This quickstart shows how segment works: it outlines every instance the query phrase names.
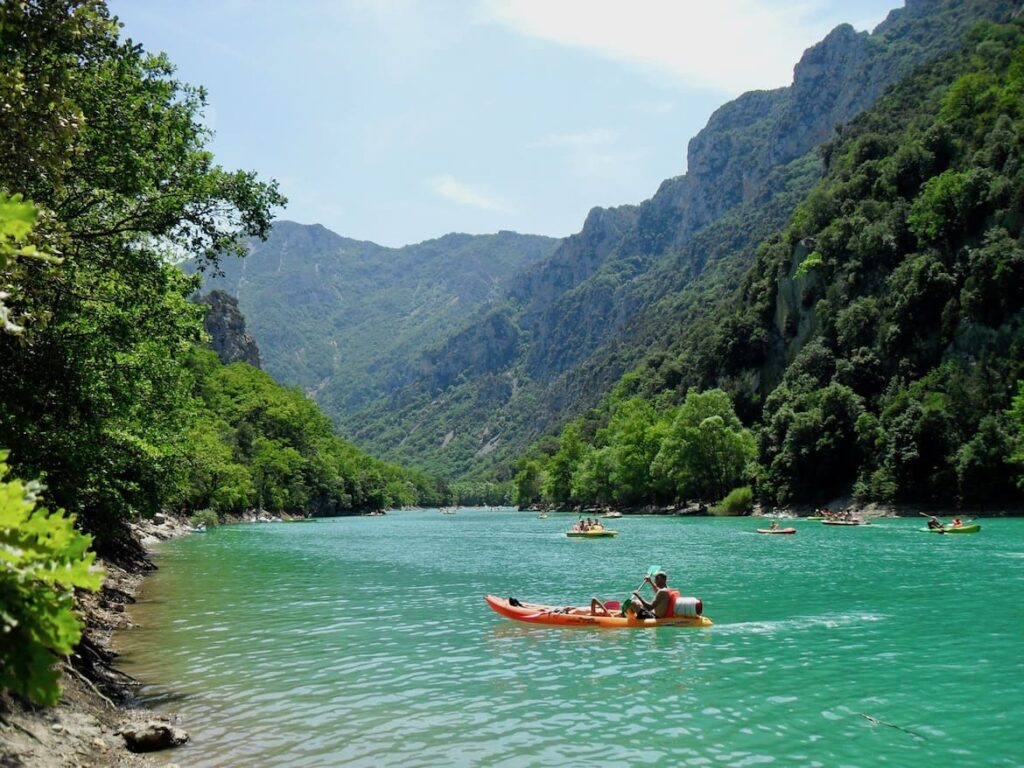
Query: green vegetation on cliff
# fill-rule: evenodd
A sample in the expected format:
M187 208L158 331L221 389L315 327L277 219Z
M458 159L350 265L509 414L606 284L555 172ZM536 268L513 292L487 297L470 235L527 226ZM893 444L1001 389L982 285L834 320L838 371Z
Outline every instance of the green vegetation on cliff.
M210 508L220 514L241 513L250 508L327 515L416 504L439 505L448 502L447 490L427 476L373 459L336 436L330 420L298 390L283 388L268 375L242 362L223 366L212 351L194 349L188 362L199 410L188 433L184 455L185 471L171 503L190 509Z
M1016 410L1010 410L1024 363L1024 108L1024 33L1020 24L980 24L969 33L962 50L924 67L900 83L823 147L826 175L798 208L787 228L765 240L738 288L680 333L667 351L651 355L590 418L601 427L614 424L618 407L638 397L667 409L689 392L721 386L736 400L737 410L756 425L760 464L753 472L761 498L772 502L821 501L851 491L862 500L909 500L978 505L1017 502L1022 471ZM556 453L550 452L540 474L563 472Z
M327 251L300 242L326 240L329 233L290 229L285 242L266 245L259 300L242 301L271 373L320 365L347 372L321 390L316 376L285 374L285 381L316 392L317 401L358 445L390 459L456 479L511 478L514 461L531 443L589 409L647 355L664 357L666 378L688 373L672 370L688 328L715 315L715 308L728 300L755 258L757 245L786 226L794 210L820 178L825 165L814 149L916 67L956 48L975 20L1006 20L1020 5L1012 0L916 0L893 12L870 34L842 24L800 57L791 87L746 94L722 106L688 146L686 174L666 180L651 198L641 204L591 210L582 228L527 267L493 280L493 296L454 314L438 299L456 277L433 273L434 290L421 289L422 300L386 305L393 334L373 356L385 364L368 366L357 336L379 339L381 312L360 302L331 290L341 257L327 259ZM400 265L413 249L429 246L449 264L467 246L448 237L389 255ZM357 287L368 274L403 285L420 267L382 273L371 248L367 272L353 275L347 282ZM749 383L750 370L739 360L732 380L720 379L721 388L735 394ZM739 398L736 411L749 422L760 414L761 401ZM333 236L339 253L354 254L369 246ZM385 300L392 291L383 281L365 295ZM443 333L417 331L443 317ZM291 300L294 285L304 285L302 306ZM364 397L337 396L346 388L364 393Z

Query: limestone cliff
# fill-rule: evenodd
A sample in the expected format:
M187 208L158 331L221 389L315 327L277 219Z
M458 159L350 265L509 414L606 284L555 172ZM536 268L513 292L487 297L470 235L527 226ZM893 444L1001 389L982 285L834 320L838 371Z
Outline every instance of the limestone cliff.
M257 368L261 367L259 349L251 333L247 332L245 318L239 310L237 300L231 295L219 290L214 290L196 300L208 307L204 320L204 328L211 338L210 345L224 364L244 362Z
M645 304L628 302L632 293L623 285L646 274L659 261L684 249L699 231L743 203L760 198L768 203L775 190L767 188L777 169L807 154L831 136L836 126L845 123L875 101L880 94L925 61L958 45L963 33L975 20L1008 18L1019 4L1013 0L916 0L894 11L872 33L855 31L849 24L841 25L806 51L794 68L793 84L787 88L747 93L718 109L688 145L686 174L666 180L651 199L641 204L635 214L635 225L619 231L620 241L609 247L605 219L600 210L592 211L579 235L565 241L550 261L587 265L574 271L567 265L562 271L583 276L582 280L562 286L562 295L552 296L546 287L542 321L533 324L546 329L529 343L530 373L543 378L556 376L587 357L595 348L616 335ZM702 265L680 264L680 280L662 285L661 291L678 289L698 275ZM579 247L590 242L600 243L600 250ZM590 230L601 227L597 236Z

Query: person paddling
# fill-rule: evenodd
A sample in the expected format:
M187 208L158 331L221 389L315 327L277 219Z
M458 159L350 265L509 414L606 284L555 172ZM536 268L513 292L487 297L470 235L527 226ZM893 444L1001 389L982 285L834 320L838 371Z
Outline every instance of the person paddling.
M633 591L631 599L625 608L633 610L637 618L641 619L654 618L664 618L672 615L674 595L667 585L667 574L663 571L658 571L652 579L650 575L644 577L644 582L651 584L655 591L653 599L649 602L644 599L638 591Z

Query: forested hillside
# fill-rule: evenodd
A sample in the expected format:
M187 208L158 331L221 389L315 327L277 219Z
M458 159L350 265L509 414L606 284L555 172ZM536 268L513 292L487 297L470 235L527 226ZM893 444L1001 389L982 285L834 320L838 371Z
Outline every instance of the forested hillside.
M822 164L814 148L916 66L958 46L967 28L977 19L1007 19L1017 6L1008 0L922 0L892 13L870 36L843 25L803 55L789 88L746 94L719 109L689 145L687 174L665 181L654 197L640 205L591 211L581 232L565 240L551 256L515 279L505 300L481 309L476 319L439 348L426 353L424 374L398 391L338 417L356 441L388 456L452 476L509 475L510 462L533 440L596 403L628 368L669 348L688 325L708 315L730 293L753 260L757 243L783 227L794 209L820 177Z
M799 206L786 228L764 240L740 285L709 313L680 328L672 343L623 379L601 407L568 427L556 444L540 445L522 465L518 480L521 500L640 502L698 495L713 499L748 481L767 502L819 502L851 491L859 500L958 502L973 506L1019 503L1024 467L1021 463L1024 343L1024 25L977 24L966 37L961 50L918 69L820 148L826 175ZM733 401L754 429L745 429L735 415Z

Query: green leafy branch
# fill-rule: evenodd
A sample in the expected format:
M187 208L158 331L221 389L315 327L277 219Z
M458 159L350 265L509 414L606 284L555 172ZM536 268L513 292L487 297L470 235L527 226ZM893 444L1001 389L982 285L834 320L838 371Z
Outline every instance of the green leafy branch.
M36 223L39 209L30 201L24 201L22 194L9 195L0 190L0 330L12 334L20 334L24 329L12 319L11 310L4 302L12 296L12 287L17 281L14 269L18 258L27 258L55 263L59 263L60 259L40 252L35 245L26 242Z
M99 590L104 573L94 565L95 554L88 550L92 539L74 529L74 516L65 516L63 509L52 512L38 505L43 488L38 481L5 480L7 451L0 451L0 686L41 705L55 705L59 699L60 691L55 663L58 656L70 654L81 637L81 623L74 612L74 589Z

